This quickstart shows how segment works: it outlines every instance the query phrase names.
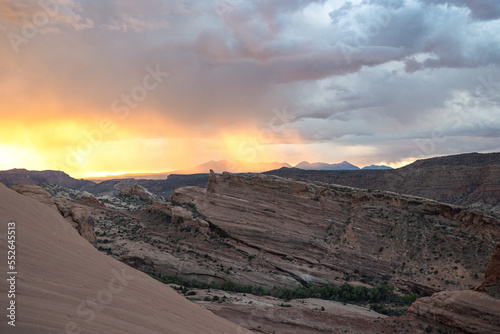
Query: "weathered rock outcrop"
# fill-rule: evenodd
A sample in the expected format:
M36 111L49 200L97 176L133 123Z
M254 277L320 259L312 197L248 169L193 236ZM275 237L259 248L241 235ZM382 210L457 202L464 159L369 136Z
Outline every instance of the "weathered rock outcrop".
M108 232L106 247L116 256L123 258L135 256L152 259L157 274L176 276L185 280L214 281L219 283L229 280L244 285L260 285L268 288L310 283L339 285L347 280L355 284L377 285L387 282L402 290L427 295L443 290L467 289L481 284L495 240L500 239L500 221L482 212L415 197L311 182L297 181L266 175L236 175L224 173L220 175L212 174L206 190L195 187L187 187L176 190L172 197L172 203L155 203L146 209L131 213L125 224L118 216L103 231L131 229L121 234L131 238L131 245L123 246L123 242L113 242ZM107 220L110 215L103 212L98 219Z
M473 204L486 208L500 210L500 153L481 154L475 153L465 154L432 158L419 160L405 167L393 170L328 171L309 171L293 168L284 168L264 173L278 176L317 181L368 189L374 189L390 191L433 199L439 201L463 206Z
M70 200L53 198L47 191L38 186L30 184L13 185L11 189L21 194L34 199L58 211L79 233L83 237L92 243L96 245L96 236L94 230L95 221L88 206L76 204ZM78 199L83 203L87 204L102 205L94 198L87 199Z
M137 199L145 201L152 201L157 199L157 196L156 196L150 192L145 188L138 184L133 184L130 188L126 187L124 187L120 190L119 197Z
M440 323L452 328L455 328L469 333L494 334L500 333L500 300L492 297L484 293L473 291L443 291L432 295L434 296L418 299L410 308L408 312L422 318Z
M472 291L449 291L436 293L430 297L417 300L410 308L409 312L421 318L433 321L470 333L476 333L487 334L500 333L500 241L496 246L485 274L485 279L482 285L476 288Z
M491 257L490 262L486 270L484 283L479 287L475 289L478 291L482 291L486 292L492 296L496 298L500 299L500 241L496 245L495 251Z
M83 237L92 243L96 245L96 237L94 229L95 221L92 216L92 212L87 206L76 204L70 201L64 200L56 200L55 204L63 216L79 233Z
M53 197L46 191L42 188L38 186L30 184L19 184L11 186L11 189L25 196L29 197L49 206L50 207L56 210L58 210Z

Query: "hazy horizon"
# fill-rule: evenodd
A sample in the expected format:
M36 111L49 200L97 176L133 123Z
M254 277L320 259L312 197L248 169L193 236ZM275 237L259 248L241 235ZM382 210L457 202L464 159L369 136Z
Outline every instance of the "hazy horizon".
M0 169L61 170L75 177L165 172L191 168L211 160L233 160L266 163L281 161L294 165L302 161L336 163L347 161L359 167L375 164L399 167L421 158L472 152L500 152L500 2L492 0L365 0L343 1L336 0L178 1L149 0L138 2L105 0L91 3L79 0L37 2L8 0L0 3L1 60L0 95L2 99L0 134Z

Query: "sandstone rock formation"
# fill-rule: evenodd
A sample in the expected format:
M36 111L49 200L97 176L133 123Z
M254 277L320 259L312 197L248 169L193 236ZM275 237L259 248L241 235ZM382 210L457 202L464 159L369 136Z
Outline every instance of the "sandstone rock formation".
M96 236L94 231L95 221L93 217L91 211L87 206L75 204L69 201L65 200L56 200L55 204L62 215L78 232L80 235L92 243L96 245Z
M422 318L446 325L447 327L458 329L467 333L495 334L500 332L500 300L483 293L474 291L443 291L432 295L434 296L418 299L410 308L408 312Z
M492 296L496 298L500 299L500 242L497 242L495 250L491 257L490 261L485 274L485 279L482 285L475 290L482 291L486 292Z
M96 236L94 230L95 221L89 208L85 205L80 205L76 204L70 200L53 198L47 191L38 186L30 184L13 185L11 189L21 194L34 199L56 210L79 232L79 234L90 242L96 245ZM101 205L95 198L84 199L80 199L81 202L87 204L94 204Z
M375 189L389 191L433 199L439 201L464 206L473 204L500 211L500 153L481 154L473 153L419 160L405 167L393 170L330 171L306 171L298 169L283 168L265 173L278 176L317 181L368 189Z
M158 197L151 193L145 188L138 184L131 185L133 186L129 188L128 187L124 187L120 190L119 197L137 199L145 201L152 201L158 199L156 198Z
M427 298L423 298L416 301L408 311L415 316L440 323L452 328L458 329L468 333L476 333L487 334L500 333L500 242L498 242L489 262L485 275L485 279L482 285L476 288L472 291L446 291L437 293Z
M197 187L187 187L176 190L172 197L172 203L155 203L142 210L118 214L103 210L97 215L101 226L98 230L103 249L120 258L138 257L148 260L147 272L158 275L174 276L189 281L194 279L208 283L212 281L219 283L229 280L242 285L259 285L270 289L274 286L292 286L311 283L340 285L347 280L353 284L376 285L388 282L401 290L427 295L443 290L467 289L480 284L496 240L500 237L500 222L494 217L480 211L470 210L429 200L379 191L370 191L305 181L294 181L267 175L237 175L225 173L221 175L211 174L207 191Z
M42 188L38 186L29 184L19 184L11 186L11 189L25 196L29 197L49 206L50 207L56 210L58 210L53 197L46 191Z

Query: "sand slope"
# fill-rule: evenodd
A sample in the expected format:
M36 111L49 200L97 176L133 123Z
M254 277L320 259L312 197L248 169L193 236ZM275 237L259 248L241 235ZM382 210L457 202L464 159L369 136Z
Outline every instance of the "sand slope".
M250 333L245 330L184 299L173 290L148 276L98 252L89 242L85 240L54 210L29 198L22 196L0 184L0 333L121 333L147 334L153 333ZM16 269L18 273L16 280L16 328L7 324L8 289L7 278L7 224L11 221L16 222Z

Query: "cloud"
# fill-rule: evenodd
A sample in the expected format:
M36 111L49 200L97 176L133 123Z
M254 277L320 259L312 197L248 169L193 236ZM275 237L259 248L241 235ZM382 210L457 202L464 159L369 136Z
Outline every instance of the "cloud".
M68 27L71 27L77 31L91 28L95 25L92 20L81 16L83 11L82 6L78 2L71 0L45 1L36 2L25 0L21 1L7 0L0 3L0 30L11 32L20 33L23 35L27 35L25 31L20 29L29 29L28 36L34 34L32 31L43 34L58 32L62 31Z
M129 143L134 140L163 143L162 152L186 131L190 145L188 151L196 152L196 142L215 142L225 134L243 133L255 136L275 122L273 110L287 108L292 115L286 122L294 136L274 133L275 141L259 148L280 160L286 160L289 153L299 160L308 159L308 148L314 147L314 156L319 160L337 161L336 152L347 152L354 147L361 147L365 159L395 160L421 150L415 140L431 140L436 131L448 140L436 144L434 153L491 150L500 130L498 110L500 90L500 23L496 1L381 0L319 1L291 0L131 1L87 1L65 0L46 25L15 52L7 38L0 39L1 59L0 92L3 106L0 112L3 120L27 119L29 124L52 122L56 130L61 119L73 120L76 125L85 118L85 127L92 129L100 119L109 117L116 121L118 129L109 139L114 143ZM120 121L112 108L113 101L131 93L135 87L141 86L148 66L168 72L169 76L132 109L128 118ZM36 2L7 0L0 4L0 32L22 34L22 26L43 8ZM140 160L142 144L136 143L130 154ZM26 132L26 136L34 146L40 136ZM279 157L278 146L284 153Z
M400 59L407 59L407 65L409 72L426 68L453 67L457 68L486 66L492 64L500 64L500 37L493 32L500 28L500 22L496 20L488 22L469 20L472 8L478 9L487 7L470 2L468 8L460 1L451 2L437 1L420 2L407 0L398 2L396 7L393 1L382 2L364 1L357 5L348 2L340 8L330 13L335 30L341 32L337 40L358 52L370 47L381 46L398 48L405 50ZM415 56L422 53L431 54L435 57L416 62ZM394 57L389 56L384 59L388 62L394 60ZM354 57L349 60L355 62L358 58Z
M471 12L472 17L479 20L495 20L500 18L500 3L495 0L442 0L426 0L427 3L440 4L444 4L448 3L453 5L467 7Z

